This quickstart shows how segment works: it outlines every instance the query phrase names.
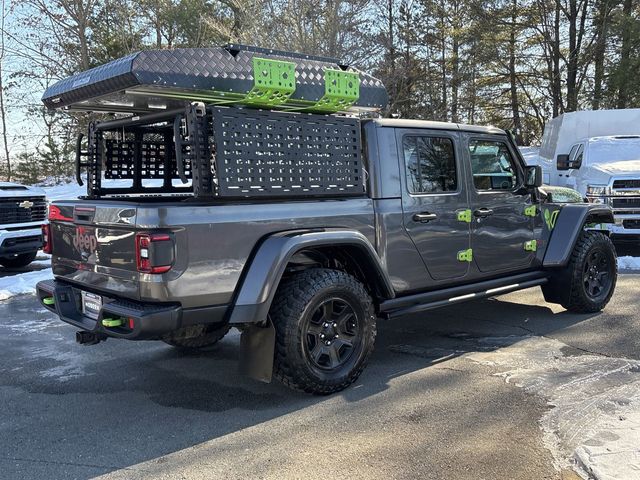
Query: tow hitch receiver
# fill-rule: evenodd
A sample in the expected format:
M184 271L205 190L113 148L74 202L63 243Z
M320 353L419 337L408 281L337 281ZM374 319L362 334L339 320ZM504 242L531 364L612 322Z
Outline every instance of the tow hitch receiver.
M107 336L103 334L93 332L85 331L76 331L76 342L83 345L94 345L106 340Z

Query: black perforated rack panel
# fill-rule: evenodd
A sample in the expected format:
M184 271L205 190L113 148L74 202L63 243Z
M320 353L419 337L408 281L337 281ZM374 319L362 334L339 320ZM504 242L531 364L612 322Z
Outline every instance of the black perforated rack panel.
M210 107L206 110L212 117L212 124L218 180L219 196L245 197L362 195L365 191L362 164L360 123L356 118L323 115L276 112L236 108Z
M131 117L90 124L88 162L76 167L86 166L88 170L88 195L92 198L108 195L167 194L182 193L200 198L223 197L247 198L256 197L319 197L361 195L365 193L360 123L357 118L326 115L265 111L247 108L208 106L194 103L186 108L140 117ZM124 187L103 185L102 179L132 179L132 186ZM144 179L162 179L161 184L144 185ZM175 183L180 178L184 183Z

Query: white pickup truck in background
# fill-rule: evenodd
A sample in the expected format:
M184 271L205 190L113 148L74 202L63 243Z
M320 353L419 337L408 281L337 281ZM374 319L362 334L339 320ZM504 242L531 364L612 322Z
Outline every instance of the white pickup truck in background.
M42 246L42 240L41 225L46 223L47 203L44 190L34 187L5 182L0 182L0 265L11 268L16 268L26 266L34 260L38 251Z
M555 118L546 125L541 145L537 155L525 148L525 161L531 165L542 165L544 184L573 188L590 202L610 205L614 210L615 224L606 227L615 235L640 235L640 109L584 111L566 113Z

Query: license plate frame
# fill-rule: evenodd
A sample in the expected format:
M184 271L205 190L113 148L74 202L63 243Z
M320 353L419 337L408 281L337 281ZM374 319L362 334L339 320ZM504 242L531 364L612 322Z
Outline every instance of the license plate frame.
M82 291L81 294L82 307L82 311L83 315L94 320L97 320L101 309L103 304L103 297L99 295L88 292Z

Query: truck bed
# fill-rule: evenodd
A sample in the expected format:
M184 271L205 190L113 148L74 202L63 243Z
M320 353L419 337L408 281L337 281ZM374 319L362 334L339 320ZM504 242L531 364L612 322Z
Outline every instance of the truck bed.
M321 228L347 228L359 231L375 244L373 209L372 199L362 197L336 200L247 202L197 201L190 200L163 202L158 199L79 200L59 201L53 204L54 217L50 220L54 253L52 259L53 273L57 279L103 295L112 295L142 302L176 302L187 308L226 304L230 302L248 259L263 237L278 231ZM137 270L135 255L135 238L137 233L169 233L174 241L174 261L169 271L161 274L142 273ZM179 281L184 275L199 281ZM295 219L290 213L296 211Z

